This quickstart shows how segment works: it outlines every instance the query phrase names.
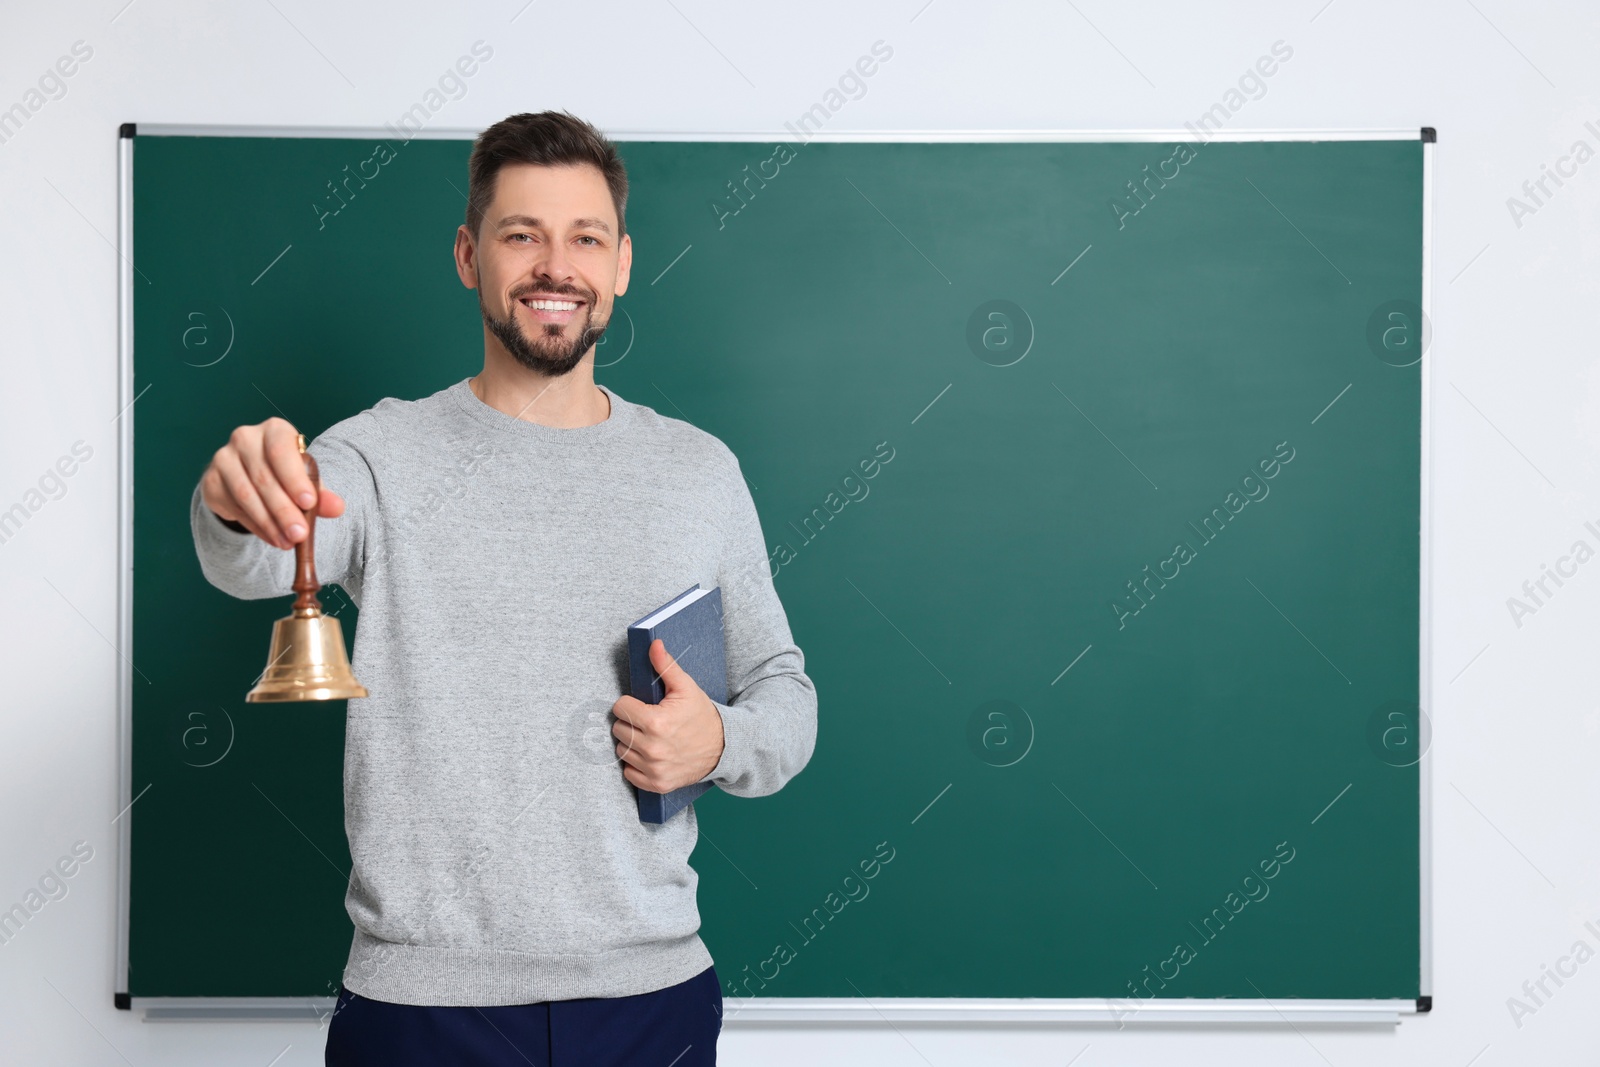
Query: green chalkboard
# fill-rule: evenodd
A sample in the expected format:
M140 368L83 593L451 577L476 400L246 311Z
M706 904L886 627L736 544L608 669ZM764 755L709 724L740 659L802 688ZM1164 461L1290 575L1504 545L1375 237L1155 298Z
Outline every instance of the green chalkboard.
M748 800L714 792L698 803L701 931L731 992L773 997L974 997L1415 998L1420 989L1419 680L1424 145L1417 140L975 143L626 141L635 277L597 357L597 377L622 395L715 433L742 459L773 555L774 579L820 697L820 734L811 764L778 795ZM344 705L245 705L284 601L235 601L203 581L187 524L191 488L232 427L281 413L310 435L386 396L420 398L482 368L477 298L458 283L449 253L463 210L469 140L300 137L140 135L133 139L133 607L131 875L127 989L133 996L331 996L350 948L341 788ZM333 586L323 596L355 642L357 609Z

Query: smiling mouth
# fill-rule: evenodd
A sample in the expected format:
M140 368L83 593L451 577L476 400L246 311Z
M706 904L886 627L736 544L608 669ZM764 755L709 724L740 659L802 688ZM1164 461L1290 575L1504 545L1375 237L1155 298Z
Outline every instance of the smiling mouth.
M528 309L540 323L564 324L569 323L579 309L584 306L586 301L566 298L525 296L520 298L518 302Z

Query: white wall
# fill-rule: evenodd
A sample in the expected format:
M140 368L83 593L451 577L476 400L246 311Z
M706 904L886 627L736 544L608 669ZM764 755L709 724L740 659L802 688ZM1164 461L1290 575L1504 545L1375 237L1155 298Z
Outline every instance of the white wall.
M1067 1064L1122 1064L1557 1064L1593 1062L1600 1043L1600 962L1589 962L1519 1028L1505 1002L1581 937L1600 949L1584 920L1600 921L1600 655L1600 562L1585 566L1535 615L1514 624L1505 601L1566 550L1600 514L1600 368L1593 349L1600 274L1600 162L1589 162L1518 226L1505 201L1580 139L1599 150L1599 8L1574 0L1522 5L1503 0L1180 3L806 2L777 13L726 0L570 4L502 2L419 5L380 18L348 0L226 4L160 0L98 0L90 5L8 4L0 35L0 108L8 107L80 39L94 54L0 151L0 509L16 502L80 438L95 454L0 553L0 802L0 902L10 904L78 839L96 849L64 899L49 905L0 954L0 1059L13 1063L319 1065L323 1036L313 1025L147 1024L112 1008L115 893L115 556L116 128L120 122L372 126L398 117L474 39L490 41L496 55L438 122L477 129L512 112L563 106L609 130L774 130L809 107L877 39L895 53L833 128L1175 128L1201 114L1280 38L1295 52L1234 124L1259 128L1437 127L1434 314L1435 522L1434 707L1435 1011L1389 1031L888 1028L727 1031L721 1047L727 1064ZM227 892L202 869L192 872L195 893Z

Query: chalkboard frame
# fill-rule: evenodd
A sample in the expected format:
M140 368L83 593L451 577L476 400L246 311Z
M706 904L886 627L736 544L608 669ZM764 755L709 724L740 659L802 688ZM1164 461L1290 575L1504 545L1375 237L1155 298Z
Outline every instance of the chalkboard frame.
M887 998L871 1004L863 998L748 998L726 1014L727 1023L939 1022L982 1023L1060 1022L1117 1025L1188 1024L1398 1023L1400 1016L1431 1011L1433 981L1431 760L1419 762L1420 996L1413 1000L1266 1000L1202 998L1130 1002L1101 998ZM133 534L134 320L133 155L137 136L385 138L396 131L375 127L297 127L124 123L118 130L117 204L118 298L117 348L118 406L117 647L130 648L133 640ZM332 1010L334 998L132 997L128 994L132 820L139 795L133 777L133 665L123 656L117 674L118 778L117 936L114 1004L118 1009L142 1011L147 1020L224 1019L322 1019ZM953 130L817 131L804 140L850 143L1192 142L1197 130ZM1433 270L1432 187L1436 134L1434 129L1208 130L1206 142L1422 140L1422 313L1430 321ZM1431 705L1431 358L1421 359L1419 647L1419 701L1424 713ZM615 141L789 141L791 132L606 131ZM419 130L410 136L432 140L473 140L481 130L443 127Z

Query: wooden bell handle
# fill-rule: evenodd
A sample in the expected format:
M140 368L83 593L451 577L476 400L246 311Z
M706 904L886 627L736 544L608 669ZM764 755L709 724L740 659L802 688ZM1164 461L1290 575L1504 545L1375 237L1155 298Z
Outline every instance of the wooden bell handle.
M314 541L315 525L320 498L321 483L317 464L313 456L308 452L304 435L300 433L297 437L298 448L318 499L309 510L303 510L307 532L305 538L295 545L296 573L293 589L298 595L293 605L293 615L297 617L313 617L321 614L321 604L316 595L321 585L316 575L314 563Z

